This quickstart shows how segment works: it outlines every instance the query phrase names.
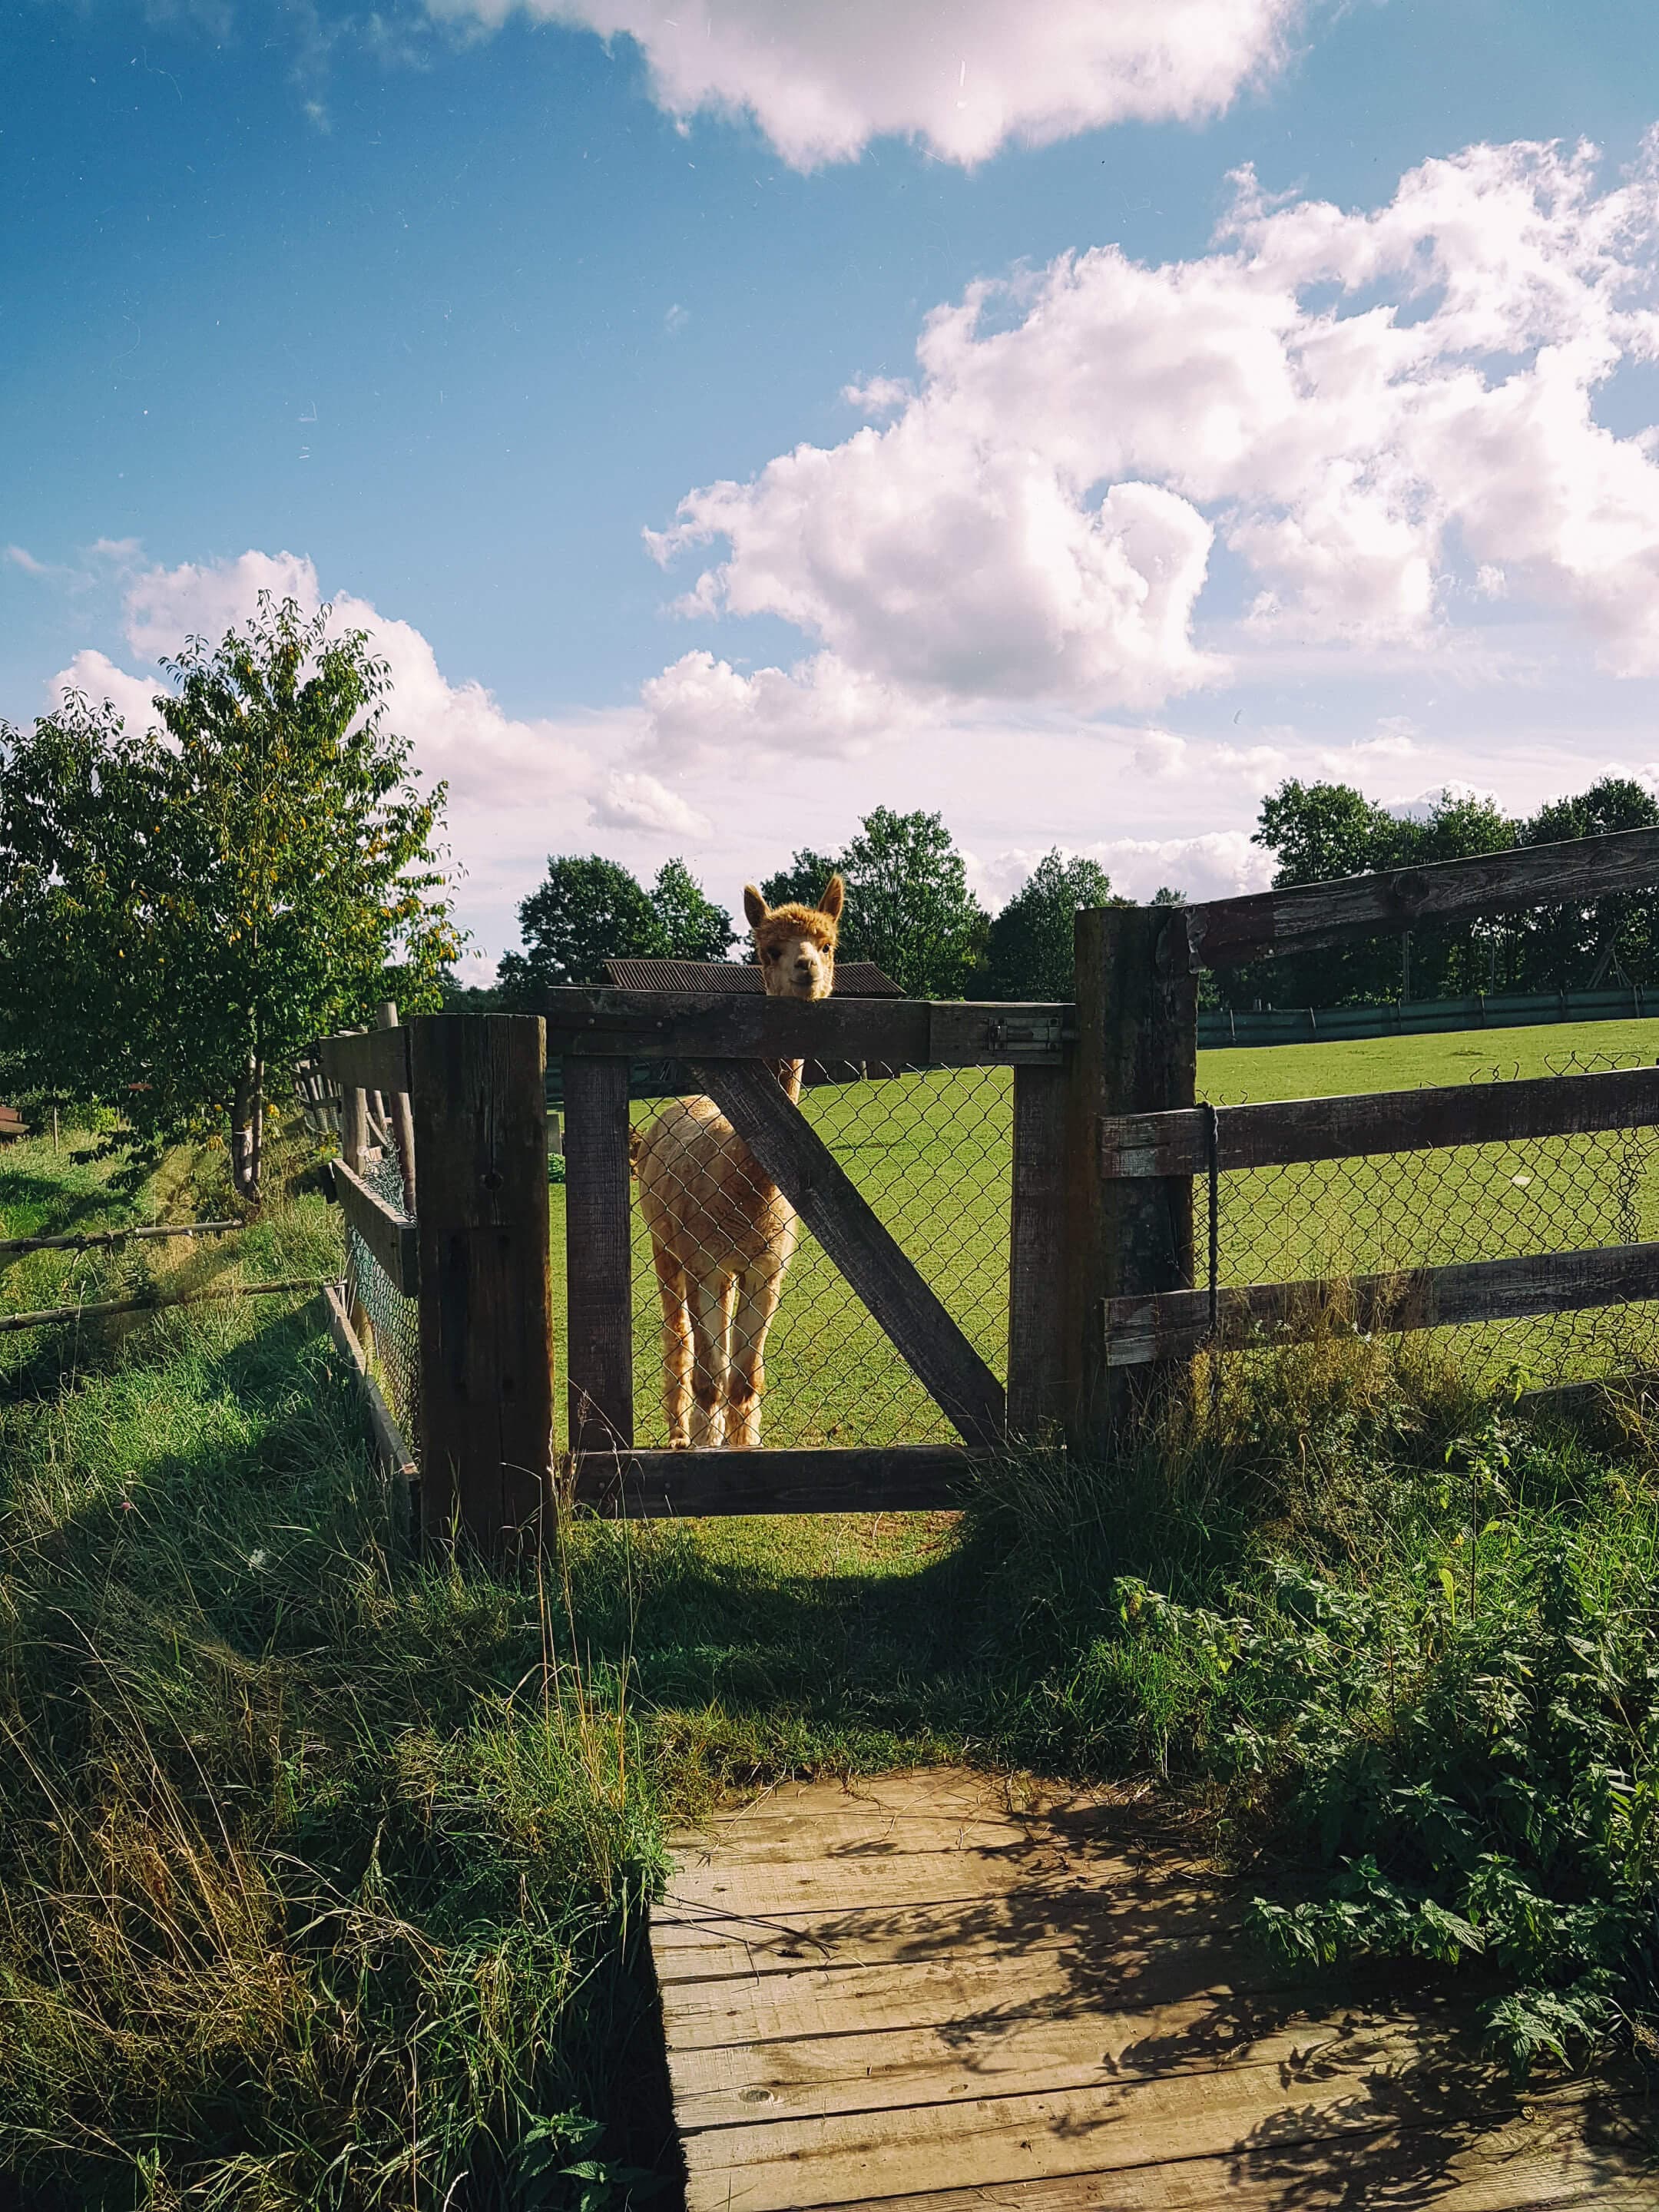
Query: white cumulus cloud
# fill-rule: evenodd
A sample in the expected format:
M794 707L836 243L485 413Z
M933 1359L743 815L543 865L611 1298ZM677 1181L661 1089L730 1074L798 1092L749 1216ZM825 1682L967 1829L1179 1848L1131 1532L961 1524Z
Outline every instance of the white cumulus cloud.
M1236 640L1241 659L1290 639L1418 651L1446 634L1448 592L1527 594L1575 617L1614 674L1659 673L1659 432L1620 436L1595 419L1597 392L1622 364L1658 360L1659 137L1623 179L1601 185L1593 149L1516 142L1424 163L1374 212L1297 200L1270 205L1247 173L1214 251L1190 261L1148 267L1111 246L1061 257L1040 274L977 285L928 319L914 389L884 380L867 396L883 416L829 450L804 445L772 460L750 483L718 482L691 492L651 549L665 562L693 548L717 549L680 605L693 615L781 616L869 681L952 700L1052 700L1086 713L1150 708L1226 672L1194 629L1216 537L1242 562L1255 603Z
M704 650L690 652L642 686L640 698L647 717L641 752L659 763L690 766L721 758L793 754L805 760L859 757L878 738L900 735L915 723L919 710L915 702L881 682L861 675L830 653L823 653L787 672L772 665L747 675Z
M749 114L787 161L801 170L855 157L872 138L890 134L918 139L937 157L971 166L1012 139L1037 145L1124 120L1196 119L1224 111L1246 85L1279 67L1303 11L1301 0L1048 0L1017 7L1004 0L958 0L947 10L933 0L428 0L434 15L497 24L519 8L532 17L635 41L646 59L653 98L679 119L704 112Z
M613 771L593 808L594 820L611 827L693 839L707 836L712 826L710 819L658 778L642 771Z

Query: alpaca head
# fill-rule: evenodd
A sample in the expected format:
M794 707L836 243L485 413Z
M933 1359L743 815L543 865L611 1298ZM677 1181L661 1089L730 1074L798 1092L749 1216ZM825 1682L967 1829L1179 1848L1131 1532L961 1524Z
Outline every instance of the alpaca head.
M770 909L757 888L745 885L744 900L767 994L807 1000L828 998L833 988L836 945L845 890L840 874L831 875L816 908L793 902Z

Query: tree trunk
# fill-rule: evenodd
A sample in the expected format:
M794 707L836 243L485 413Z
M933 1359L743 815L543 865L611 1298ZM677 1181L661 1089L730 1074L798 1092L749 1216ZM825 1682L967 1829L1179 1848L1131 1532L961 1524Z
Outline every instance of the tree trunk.
M238 1197L252 1208L259 1206L264 1099L264 1061L251 1055L234 1090L231 1112L231 1162L233 1187Z

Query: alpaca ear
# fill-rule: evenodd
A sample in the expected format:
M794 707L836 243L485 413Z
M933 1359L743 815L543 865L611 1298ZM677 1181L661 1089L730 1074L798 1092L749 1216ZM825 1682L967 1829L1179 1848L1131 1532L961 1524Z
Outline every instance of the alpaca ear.
M766 920L769 911L767 902L757 888L751 884L744 886L743 898L744 914L751 927L757 927Z
M838 921L843 909L845 890L842 877L837 872L831 876L818 902L819 909L833 921Z

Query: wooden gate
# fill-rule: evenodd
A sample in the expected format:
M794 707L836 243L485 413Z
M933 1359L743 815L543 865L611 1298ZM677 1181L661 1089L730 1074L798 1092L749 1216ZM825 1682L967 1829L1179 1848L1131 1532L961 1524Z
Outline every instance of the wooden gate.
M1046 1436L1096 1450L1202 1346L1243 1343L1264 1322L1291 1331L1319 1284L1273 1282L1220 1291L1194 1243L1195 1194L1229 1167L1659 1123L1659 1072L1206 1111L1195 1097L1200 970L1361 934L1547 903L1582 903L1659 880L1659 830L1642 830L1192 907L1103 909L1077 917L1075 1003L1029 1006L562 989L525 1015L434 1017L323 1041L305 1084L337 1093L344 1164L338 1192L362 1248L419 1316L420 1519L429 1535L459 1528L488 1549L539 1528L552 1477L600 1510L646 1515L921 1508L947 1504L976 1459ZM629 1065L641 1060L681 1062L726 1115L957 1432L955 1443L658 1451L635 1438ZM775 1077L780 1061L860 1064L878 1085L894 1069L1012 1069L1006 1390ZM1412 1271L1353 1286L1376 1325L1411 1328L1659 1297L1659 1243L1635 1243ZM568 1455L555 1467L544 1071L550 1054L562 1060L567 1190ZM401 1204L363 1180L371 1123L403 1159Z

